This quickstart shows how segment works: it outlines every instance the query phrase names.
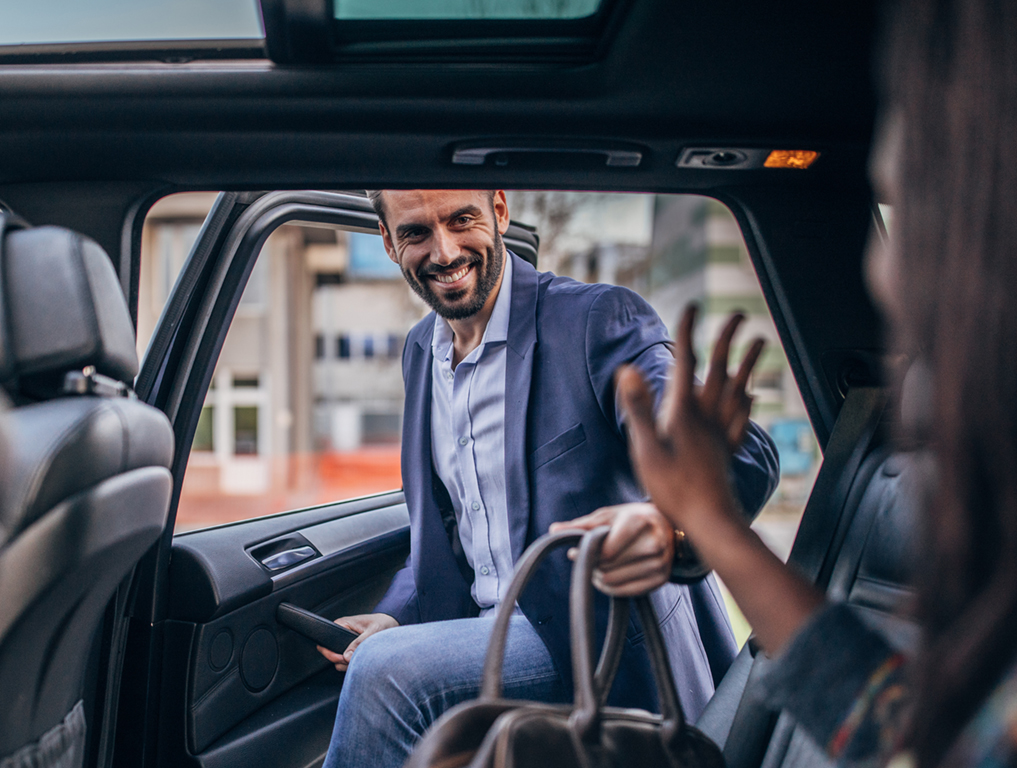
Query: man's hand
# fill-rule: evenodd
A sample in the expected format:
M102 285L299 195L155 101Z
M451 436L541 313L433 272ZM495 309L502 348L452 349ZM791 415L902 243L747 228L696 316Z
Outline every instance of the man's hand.
M630 503L600 509L589 515L566 522L555 523L550 526L551 532L571 528L590 530L605 525L611 526L603 545L599 567L594 571L593 582L596 587L607 594L621 597L645 594L667 582L671 571L674 554L674 530L667 520L651 503ZM574 559L575 551L570 549L569 557Z
M336 669L341 672L346 671L357 647L368 637L383 630L399 626L398 622L392 617L383 613L357 615L336 619L334 623L359 634L358 637L352 641L343 654L338 654L317 645L318 652L335 665Z

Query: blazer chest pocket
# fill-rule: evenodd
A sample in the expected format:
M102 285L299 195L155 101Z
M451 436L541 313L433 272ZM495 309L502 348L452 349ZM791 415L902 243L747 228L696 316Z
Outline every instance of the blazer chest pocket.
M580 423L571 427L534 450L531 454L531 466L534 470L560 456L571 449L586 441L584 426Z

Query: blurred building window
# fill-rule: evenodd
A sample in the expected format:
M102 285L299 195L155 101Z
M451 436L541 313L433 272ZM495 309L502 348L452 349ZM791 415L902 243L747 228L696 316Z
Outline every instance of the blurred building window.
M239 406L234 408L234 454L239 455L258 455L258 406Z
M398 265L391 260L386 252L380 236L370 234L349 232L349 276L353 279L401 279L401 273Z
M337 356L339 359L348 360L351 356L351 341L348 335L343 334L337 338Z
M233 375L233 388L259 388L259 377L256 375Z

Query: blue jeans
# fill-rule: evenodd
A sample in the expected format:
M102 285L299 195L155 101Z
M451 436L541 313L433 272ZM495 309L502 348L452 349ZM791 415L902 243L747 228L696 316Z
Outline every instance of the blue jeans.
M411 625L385 630L365 640L356 650L344 680L331 741L323 768L357 767L396 768L403 765L418 739L446 710L479 694L484 660L494 617L483 617ZM568 700L572 692L565 692L547 649L524 615L516 615L511 618L503 676L505 697L557 702Z

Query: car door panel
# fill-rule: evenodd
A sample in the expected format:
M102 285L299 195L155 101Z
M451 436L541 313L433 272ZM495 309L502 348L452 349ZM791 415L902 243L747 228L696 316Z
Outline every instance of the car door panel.
M196 763L203 768L233 768L237 766L292 766L302 768L319 765L328 746L339 696L339 688L336 684L337 673L332 668L321 672L269 703L226 733L221 738L195 757Z
M200 764L233 764L256 743L263 745L253 755L267 754L288 726L326 745L342 678L307 639L277 622L275 614L280 602L289 602L329 618L371 611L408 555L408 515L400 492L176 536L174 544L169 583L173 642L187 645L187 653L170 654L169 662L182 668L169 673L186 677L184 728L188 753ZM318 554L273 573L252 556L269 541L293 539L309 541ZM272 765L306 766L304 759L318 747L273 760ZM310 756L319 759L324 748Z

